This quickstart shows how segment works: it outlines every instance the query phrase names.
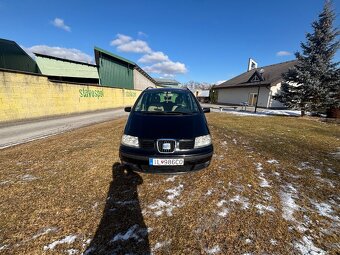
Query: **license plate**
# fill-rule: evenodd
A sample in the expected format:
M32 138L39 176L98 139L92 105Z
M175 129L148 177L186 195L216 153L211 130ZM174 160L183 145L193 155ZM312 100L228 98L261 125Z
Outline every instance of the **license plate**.
M158 166L169 166L184 165L184 159L177 158L167 159L149 158L149 165Z

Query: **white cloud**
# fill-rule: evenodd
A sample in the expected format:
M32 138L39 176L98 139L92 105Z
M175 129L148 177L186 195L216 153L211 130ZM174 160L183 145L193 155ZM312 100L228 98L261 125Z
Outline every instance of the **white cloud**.
M187 72L187 67L186 69L185 64L178 62L174 62L169 60L167 61L161 62L154 64L153 65L144 67L144 70L147 72L155 73L165 75L163 76L170 75L179 74L183 74Z
M32 53L38 53L66 59L83 62L88 63L94 63L93 58L89 55L77 49L72 48L52 47L44 45L36 45L29 48L22 47L28 54L32 56Z
M55 27L60 28L68 32L71 32L71 28L67 25L65 24L63 19L57 18L55 18L52 22L52 23Z
M136 40L129 36L122 34L117 34L116 39L112 40L110 44L111 46L115 46L118 51L125 52L131 52L135 53L144 54L138 61L139 63L150 64L142 68L147 72L153 73L161 75L165 77L172 77L176 74L182 74L188 72L185 64L179 62L175 62L171 60L166 54L160 51L155 51L150 48L147 42L142 40L136 39ZM146 36L146 34L140 31L137 35L142 35Z
M152 63L156 62L167 61L169 60L168 56L163 53L163 52L158 51L156 52L152 52L148 54L143 55L138 61L138 62L143 63Z
M152 52L151 49L145 41L139 40L135 40L119 45L117 48L118 51L126 52L143 53L148 53Z
M129 36L121 34L117 34L117 39L111 41L110 45L113 46L117 46L122 45L131 41L133 39Z
M141 53L150 53L152 52L146 41L140 40L131 40L133 39L129 36L121 34L117 34L117 38L113 40L112 40L110 44L113 46L116 46L118 51L126 52Z
M278 57L283 56L288 56L292 55L292 53L288 51L278 51L276 54L276 56L280 56Z
M139 31L138 34L140 36L148 37L149 36L145 33L141 31Z

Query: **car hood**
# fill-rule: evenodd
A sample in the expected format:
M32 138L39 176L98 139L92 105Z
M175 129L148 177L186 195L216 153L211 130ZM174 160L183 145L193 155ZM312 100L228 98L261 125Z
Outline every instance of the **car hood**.
M199 113L191 115L153 115L138 113L130 113L125 129L124 133L129 135L136 136L140 138L149 139L158 139L162 138L177 139L191 139L200 136L204 135L209 134L209 131L204 114Z

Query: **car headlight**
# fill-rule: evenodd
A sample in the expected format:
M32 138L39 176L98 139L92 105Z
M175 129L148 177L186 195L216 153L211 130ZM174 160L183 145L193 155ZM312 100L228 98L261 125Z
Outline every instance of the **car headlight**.
M211 144L211 136L209 135L203 135L205 136L200 136L195 138L195 143L194 148L198 148L208 146Z
M139 144L138 137L127 135L124 134L122 137L121 143L124 145L132 147L139 147Z

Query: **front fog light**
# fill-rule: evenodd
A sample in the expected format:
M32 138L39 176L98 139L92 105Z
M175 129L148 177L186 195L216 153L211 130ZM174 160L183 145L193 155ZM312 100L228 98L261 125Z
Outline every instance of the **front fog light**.
M210 135L206 135L204 136L200 136L195 138L195 143L194 148L198 148L208 146L211 144L211 137Z
M139 147L139 144L138 137L127 135L124 134L122 137L121 143L124 145L132 147Z

